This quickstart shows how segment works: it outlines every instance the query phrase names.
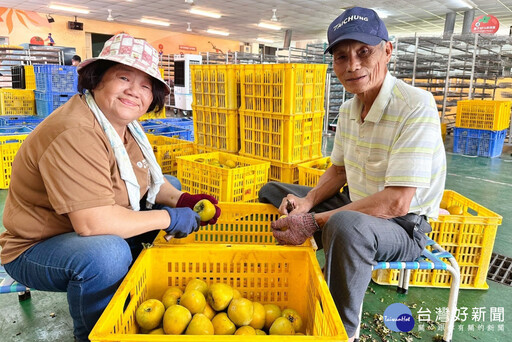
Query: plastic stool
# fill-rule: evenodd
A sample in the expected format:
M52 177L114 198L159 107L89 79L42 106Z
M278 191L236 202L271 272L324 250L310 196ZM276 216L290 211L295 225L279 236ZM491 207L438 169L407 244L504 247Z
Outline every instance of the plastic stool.
M460 283L460 272L458 264L455 258L432 239L428 238L427 245L432 247L432 251L425 248L419 258L411 262L379 262L373 268L373 270L382 269L396 269L400 270L397 288L397 292L407 294L411 269L434 270L445 270L450 272L452 277L450 287L450 292L448 302L448 315L445 324L443 339L444 342L451 342L454 327L457 305ZM360 324L355 335L355 340L358 341L360 332ZM362 316L362 305L359 316L360 323ZM442 260L443 259L448 259L449 263Z
M18 292L18 299L20 302L31 298L31 293L29 288L17 282L8 275L5 270L3 266L0 265L0 294L7 293Z
M443 340L445 342L451 342L453 332L456 313L460 282L460 272L458 264L455 258L432 239L428 238L427 245L432 247L432 251L425 248L420 256L415 261L405 262L394 261L392 262L378 262L373 268L373 270L384 269L396 269L400 270L397 292L407 294L410 276L410 270L414 269L431 270L445 270L450 272L452 276L448 304L448 316L445 325ZM355 341L359 341L360 331L360 323L355 334ZM329 286L330 283L330 272L326 272L326 281ZM361 304L361 309L359 315L359 321L361 324L362 312L363 308ZM440 259L448 259L448 263Z

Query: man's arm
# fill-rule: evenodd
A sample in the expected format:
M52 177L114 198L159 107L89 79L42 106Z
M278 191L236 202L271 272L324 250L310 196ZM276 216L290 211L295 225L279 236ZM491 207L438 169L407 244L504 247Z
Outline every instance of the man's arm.
M307 212L316 205L333 196L339 192L341 188L346 182L345 166L341 166L331 165L320 178L316 186L310 191L306 197L301 198L291 194L287 195L283 200L279 208L279 212L283 214L288 214L290 211L288 207L291 206L295 214Z
M416 191L415 187L390 186L381 191L331 211L315 214L315 218L319 226L322 227L332 215L340 211L348 210L361 212L369 215L386 219L406 215L409 211L411 201Z

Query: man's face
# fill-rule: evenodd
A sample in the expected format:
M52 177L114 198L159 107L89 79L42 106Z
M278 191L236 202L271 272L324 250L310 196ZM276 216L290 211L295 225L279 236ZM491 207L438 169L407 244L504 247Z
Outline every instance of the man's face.
M361 42L352 40L347 40L341 42L334 47L333 52L333 68L336 75L347 91L356 94L364 95L366 93L380 90L380 87L386 75L387 69L387 64L391 58L392 46L390 42L373 46L365 44Z
M80 63L78 60L72 59L72 61L71 61L73 66L78 66Z

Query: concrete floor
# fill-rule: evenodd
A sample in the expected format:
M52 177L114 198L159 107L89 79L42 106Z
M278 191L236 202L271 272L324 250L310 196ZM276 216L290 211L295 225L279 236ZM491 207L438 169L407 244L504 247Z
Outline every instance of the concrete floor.
M456 191L466 197L503 216L503 223L498 229L493 251L512 257L512 214L510 210L512 201L512 146L505 146L501 158L475 158L451 154L451 139L449 135L446 145L448 168L446 188ZM55 341L64 342L73 341L72 324L67 307L66 294L33 291L31 300L19 303L16 294L0 294L0 341ZM466 308L468 314L465 321L456 322L453 341L512 341L512 329L508 317L512 312L512 301L505 299L512 295L512 287L488 281L489 290L460 290L458 309ZM382 314L388 305L398 302L410 305L413 317L417 320L421 312L430 311L430 319L436 320L436 311L447 304L448 289L411 287L407 295L397 294L394 286L382 286L372 282L366 296L363 311L368 313L368 317L364 318L363 322L374 327L371 317L375 314ZM443 335L439 327L433 331L427 330L426 325L422 328L420 324L416 324L414 331L419 333L423 341L431 341L435 339L436 334ZM388 337L387 341L416 341L416 338L408 337L393 333ZM2 213L7 190L0 190L0 218ZM326 137L324 147L326 154L332 147L332 137ZM362 330L362 334L369 334L377 341L382 341L374 331ZM503 311L503 316L495 313ZM477 310L486 314L476 314ZM318 260L322 263L322 254Z

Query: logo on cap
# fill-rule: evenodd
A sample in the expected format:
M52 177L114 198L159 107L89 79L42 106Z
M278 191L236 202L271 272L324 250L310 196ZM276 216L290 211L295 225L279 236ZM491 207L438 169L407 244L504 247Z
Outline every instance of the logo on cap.
M372 46L377 45L381 40L389 41L388 33L384 23L375 11L371 9L359 7L354 7L345 11L331 23L327 32L329 45L325 52L332 52L332 49L335 45L344 40L352 40L359 41Z
M359 20L361 20L366 22L370 21L368 17L364 17L357 15L353 15L351 16L344 19L344 20L333 27L333 31L335 31L339 28L348 23L352 21Z

